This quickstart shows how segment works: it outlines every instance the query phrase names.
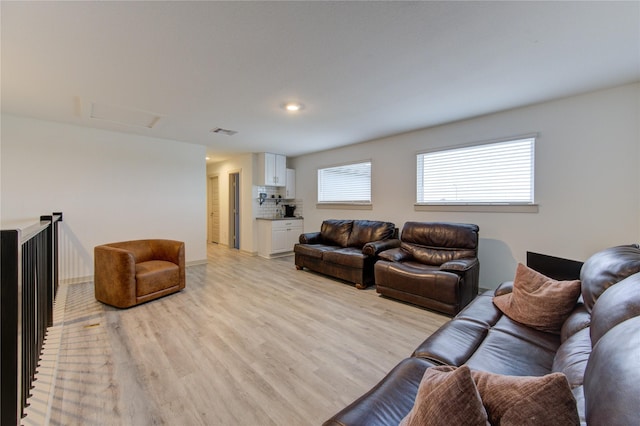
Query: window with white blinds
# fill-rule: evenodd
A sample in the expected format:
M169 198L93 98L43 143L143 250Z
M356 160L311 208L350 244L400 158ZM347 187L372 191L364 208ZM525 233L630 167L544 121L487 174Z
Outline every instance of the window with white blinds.
M534 200L534 152L535 136L517 139L417 154L417 204L532 204Z
M367 161L326 168L318 169L318 203L338 203L371 204L371 162Z

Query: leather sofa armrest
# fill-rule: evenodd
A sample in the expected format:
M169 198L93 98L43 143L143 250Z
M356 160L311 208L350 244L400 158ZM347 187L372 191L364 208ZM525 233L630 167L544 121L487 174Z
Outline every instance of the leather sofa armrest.
M440 270L454 272L464 272L477 266L479 262L477 258L471 259L458 259L449 261L444 263L440 266Z
M366 243L363 247L362 253L369 256L375 256L383 251L398 247L400 246L400 240L394 239L389 239L385 240L380 240Z
M309 233L305 233L301 234L299 238L299 242L302 244L317 244L321 243L321 236L320 232L313 232Z
M408 260L413 257L407 251L403 250L399 247L396 247L379 253L378 256L381 259L386 260L392 262L399 262Z
M494 294L495 296L499 296L505 294L511 293L513 290L513 281L506 281L508 282L504 282L497 287Z

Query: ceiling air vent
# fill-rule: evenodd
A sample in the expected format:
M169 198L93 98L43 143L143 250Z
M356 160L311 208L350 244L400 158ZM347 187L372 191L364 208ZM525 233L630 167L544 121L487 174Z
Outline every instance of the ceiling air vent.
M231 136L235 135L237 132L237 131L225 129L217 127L218 128L211 129L210 133L223 134L221 135Z

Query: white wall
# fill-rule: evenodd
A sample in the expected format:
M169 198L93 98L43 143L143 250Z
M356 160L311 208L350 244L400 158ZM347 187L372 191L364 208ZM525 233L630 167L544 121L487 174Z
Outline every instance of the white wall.
M205 147L186 143L87 128L2 114L1 133L1 215L3 224L25 219L37 219L40 215L62 210L64 218L61 228L60 279L65 280L79 280L93 275L93 249L96 245L116 241L149 238L164 238L185 241L187 263L206 261L206 180Z
M229 192L229 174L240 173L240 250L253 255L257 254L257 229L254 211L257 205L258 194L254 192L254 177L257 158L255 154L249 153L236 156L228 160L207 165L207 176L218 176L219 182L220 234L220 243L224 245L230 245L229 222L230 201Z
M615 245L640 241L640 144L639 115L640 83L564 99L332 150L298 157L290 160L296 171L297 197L303 199L305 232L318 231L323 218L356 218L391 221L401 228L405 221L447 221L477 223L480 228L479 258L481 263L480 286L493 289L502 281L512 279L517 262L526 262L526 250L583 261L598 250ZM426 212L414 210L416 153L431 148L457 145L525 134L535 132L539 135L536 144L535 198L539 206L539 213ZM316 208L317 192L316 172L319 167L365 159L372 159L372 210L329 210Z

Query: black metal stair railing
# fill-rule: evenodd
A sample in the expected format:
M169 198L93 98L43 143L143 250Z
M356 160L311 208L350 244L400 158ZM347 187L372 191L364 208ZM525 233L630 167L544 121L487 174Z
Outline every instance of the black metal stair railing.
M24 228L3 230L0 234L0 274L1 278L0 299L0 425L19 425L28 401L37 370L48 327L53 324L53 305L58 286L58 225L62 220L62 212L46 216L40 216L40 222Z

